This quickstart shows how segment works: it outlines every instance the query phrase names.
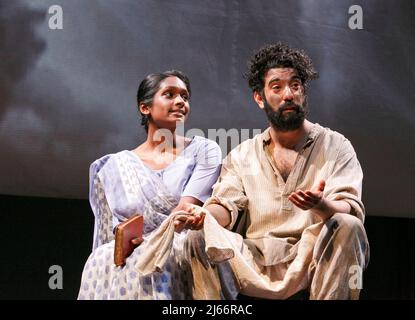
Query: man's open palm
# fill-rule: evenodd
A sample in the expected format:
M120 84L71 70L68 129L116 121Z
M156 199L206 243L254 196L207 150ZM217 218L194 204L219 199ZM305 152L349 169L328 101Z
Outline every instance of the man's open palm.
M298 207L304 210L308 210L313 208L319 205L323 197L323 193L325 186L325 181L321 180L318 184L314 186L309 190L304 191L302 190L298 190L295 192L291 193L288 199L294 204Z

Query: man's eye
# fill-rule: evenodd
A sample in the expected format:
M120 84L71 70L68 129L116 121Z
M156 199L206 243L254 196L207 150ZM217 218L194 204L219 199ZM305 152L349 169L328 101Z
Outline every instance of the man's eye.
M182 95L183 100L187 101L189 98L187 95Z
M278 86L273 86L272 89L274 90L278 90L282 87Z
M164 95L169 98L173 97L173 94L170 92L165 92Z

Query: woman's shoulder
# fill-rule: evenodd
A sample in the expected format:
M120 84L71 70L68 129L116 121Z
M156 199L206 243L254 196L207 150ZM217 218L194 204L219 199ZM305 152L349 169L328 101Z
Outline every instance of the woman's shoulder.
M221 150L219 145L216 142L216 141L200 136L195 136L193 137L195 146L197 146L199 150L200 148L204 149L208 149L212 150L219 151Z
M124 150L114 153L107 154L98 158L90 164L90 172L91 174L95 174L100 171L105 167L110 167L114 166L117 162L122 161L131 157L130 151L126 150Z
M194 139L194 152L195 156L199 159L209 159L209 162L220 163L222 159L222 152L220 146L214 141L210 139L200 136L196 136L192 139Z

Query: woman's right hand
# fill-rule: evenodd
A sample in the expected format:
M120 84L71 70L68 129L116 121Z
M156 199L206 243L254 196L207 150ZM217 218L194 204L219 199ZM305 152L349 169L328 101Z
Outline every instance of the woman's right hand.
M196 212L199 210L195 210L195 206L192 204L186 204L180 209L182 210L177 211L174 220L174 227L176 232L180 232L185 229L200 230L203 226L205 214L201 212Z

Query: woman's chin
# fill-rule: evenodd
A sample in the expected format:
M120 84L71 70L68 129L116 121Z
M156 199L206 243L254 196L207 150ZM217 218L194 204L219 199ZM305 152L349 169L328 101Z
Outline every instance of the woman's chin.
M184 116L180 117L174 117L174 120L171 120L178 125L182 125L186 120L186 117Z

